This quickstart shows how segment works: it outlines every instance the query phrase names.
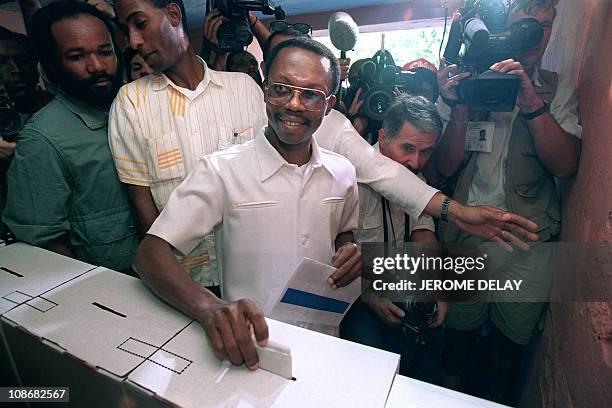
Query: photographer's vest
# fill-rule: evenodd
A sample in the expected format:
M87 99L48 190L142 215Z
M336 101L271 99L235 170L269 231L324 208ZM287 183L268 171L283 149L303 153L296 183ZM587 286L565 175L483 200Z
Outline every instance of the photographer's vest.
M511 135L509 139L508 154L505 166L506 177L505 196L507 210L530 219L538 224L537 233L540 241L545 241L559 234L561 218L559 198L557 192L554 176L543 166L538 157L525 119L519 113L514 121ZM453 198L462 203L466 203L476 167L478 154L472 154L458 180ZM539 69L539 79L541 86L535 87L536 93L543 101L550 105L556 93L558 81L556 73ZM453 224L447 223L446 231L442 230L444 242L452 242L458 239L460 230Z

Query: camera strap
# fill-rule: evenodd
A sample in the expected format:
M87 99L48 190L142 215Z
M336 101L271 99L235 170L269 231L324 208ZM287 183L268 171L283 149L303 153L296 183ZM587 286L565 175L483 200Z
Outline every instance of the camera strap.
M395 233L392 216L389 203L387 199L381 196L382 203L383 223L383 228L384 242L395 242ZM410 219L408 214L404 214L404 237L403 241L408 243L410 236ZM390 223L391 235L389 233L389 225Z

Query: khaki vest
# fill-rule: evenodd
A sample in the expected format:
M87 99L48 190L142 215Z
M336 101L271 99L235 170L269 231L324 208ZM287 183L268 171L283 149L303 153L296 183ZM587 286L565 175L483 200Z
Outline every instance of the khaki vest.
M514 121L509 143L506 167L506 206L508 210L528 218L538 224L537 233L540 241L546 241L560 232L560 225L561 219L559 198L554 177L539 161L527 124L524 118L519 114ZM465 204L467 200L476 165L477 154L473 154L459 177L453 198L458 201ZM539 80L542 86L536 88L537 95L550 106L557 90L557 74L539 69ZM452 242L458 239L460 230L454 225L449 223L443 236L445 242Z

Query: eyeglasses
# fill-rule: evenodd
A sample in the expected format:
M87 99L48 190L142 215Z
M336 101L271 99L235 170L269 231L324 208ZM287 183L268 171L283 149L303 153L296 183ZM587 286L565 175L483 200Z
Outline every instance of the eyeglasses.
M312 32L312 28L309 24L305 23L299 23L291 24L284 21L275 21L270 24L270 29L271 33L278 32L283 32L288 30L293 29L302 33L309 36Z
M295 92L299 93L299 100L306 111L320 111L324 109L328 100L331 96L327 96L323 90L299 87L281 83L264 83L264 92L266 101L272 105L279 106L284 106L290 102Z

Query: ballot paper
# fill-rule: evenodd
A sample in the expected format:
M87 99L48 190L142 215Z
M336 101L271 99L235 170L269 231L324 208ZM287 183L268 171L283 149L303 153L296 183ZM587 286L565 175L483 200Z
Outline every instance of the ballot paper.
M259 361L259 368L273 373L290 380L292 379L292 362L291 351L289 347L279 343L269 340L266 346L264 347L258 345L256 340L253 336L255 347Z
M333 289L327 281L328 277L336 271L333 267L305 257L296 268L288 282L276 300L268 317L287 322L296 322L337 327L352 304L361 295L361 286L360 279L357 279L345 287Z

